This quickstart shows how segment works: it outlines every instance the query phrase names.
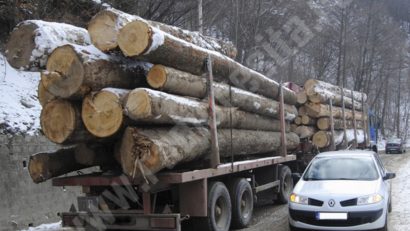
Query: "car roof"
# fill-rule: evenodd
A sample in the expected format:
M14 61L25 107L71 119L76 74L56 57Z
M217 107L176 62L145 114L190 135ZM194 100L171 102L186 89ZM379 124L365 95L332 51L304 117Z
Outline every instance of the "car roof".
M342 157L340 156L347 157L373 157L375 153L373 151L359 150L341 150L337 151L330 151L321 153L315 156L318 157Z

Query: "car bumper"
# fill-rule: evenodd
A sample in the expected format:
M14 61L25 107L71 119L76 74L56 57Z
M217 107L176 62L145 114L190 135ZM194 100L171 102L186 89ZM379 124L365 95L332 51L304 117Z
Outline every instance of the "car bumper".
M316 218L317 212L330 212L328 211L321 211L320 208L316 208L318 211L310 210L305 210L295 209L289 208L289 222L291 226L302 229L311 230L370 230L379 229L385 226L386 219L387 213L386 209L380 208L374 208L374 205L371 210L355 211L332 211L335 212L347 212L348 216L348 220L320 220Z

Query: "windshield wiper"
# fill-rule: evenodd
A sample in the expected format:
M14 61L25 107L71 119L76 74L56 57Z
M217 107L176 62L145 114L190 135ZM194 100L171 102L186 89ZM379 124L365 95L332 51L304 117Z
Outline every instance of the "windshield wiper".
M304 178L305 181L314 181L323 180L320 178L315 178L311 177L309 178Z

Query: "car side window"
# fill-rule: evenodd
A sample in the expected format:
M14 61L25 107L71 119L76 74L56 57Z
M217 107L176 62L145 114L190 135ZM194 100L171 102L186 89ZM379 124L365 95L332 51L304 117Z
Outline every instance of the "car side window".
M382 162L380 159L381 158L377 155L379 154L374 154L374 156L376 160L377 164L379 167L380 171L383 177L384 175L385 177L386 171Z

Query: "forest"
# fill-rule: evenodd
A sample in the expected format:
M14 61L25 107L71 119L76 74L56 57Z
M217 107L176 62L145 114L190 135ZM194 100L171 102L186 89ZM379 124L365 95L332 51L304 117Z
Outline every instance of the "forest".
M380 119L381 131L386 137L395 136L407 139L410 121L410 0L312 0L306 1L290 0L286 1L280 0L222 0L85 0L0 0L0 50L3 54L9 34L16 24L25 19L39 19L69 23L79 26L86 27L91 17L104 8L111 7L152 20L157 21L195 31L199 31L206 35L230 41L237 47L238 53L236 57L237 61L279 82L294 82L301 85L308 79L318 79L368 94L368 105Z

